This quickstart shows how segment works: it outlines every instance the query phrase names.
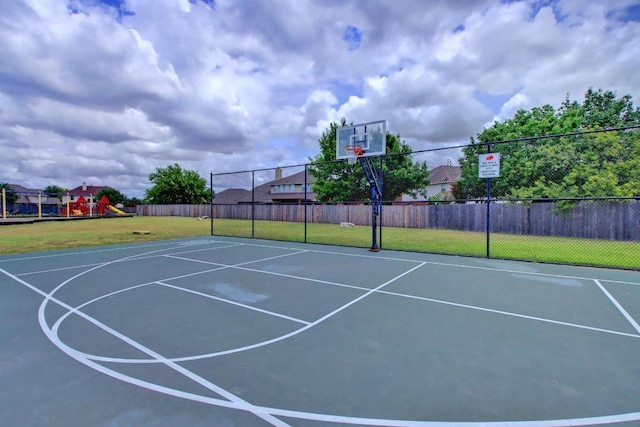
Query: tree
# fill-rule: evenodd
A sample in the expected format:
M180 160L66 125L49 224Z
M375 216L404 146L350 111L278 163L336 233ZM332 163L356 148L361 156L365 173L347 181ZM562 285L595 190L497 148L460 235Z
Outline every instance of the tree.
M191 170L183 170L179 164L176 163L165 168L156 168L154 172L149 175L149 180L152 182L153 186L145 191L145 202L151 204L196 204L209 202L210 192L205 179L199 176L198 172Z
M56 197L61 201L64 194L68 193L68 189L66 189L56 185L48 185L43 189L43 193L47 194L48 196L52 196Z
M127 200L125 203L125 207L136 207L137 205L142 203L142 201L135 197L128 199Z
M367 185L366 178L359 164L350 165L345 161L336 161L336 131L338 127L347 126L347 121L343 117L340 123L332 122L319 140L320 152L312 161L308 172L315 178L313 189L318 201L327 202L358 201L370 199L370 191ZM386 150L387 154L382 160L383 174L383 200L394 200L403 194L410 194L415 195L429 184L427 165L422 162L413 162L410 155L411 147L401 140L400 135L386 134ZM379 169L379 160L375 158L374 162Z
M18 200L19 196L10 186L8 183L4 182L0 182L0 193L3 188L5 191L5 198L7 205L9 204L13 204Z
M93 196L94 200L98 201L103 197L101 196L106 196L109 201L111 205L123 204L124 205L127 201L127 197L119 191L110 187L103 187L97 194Z
M454 196L459 199L484 197L485 191L485 181L478 178L478 154L486 152L486 143L525 138L531 139L493 145L492 151L501 153L501 176L492 181L492 195L499 197L532 198L588 197L605 196L633 196L639 194L640 178L631 171L637 166L640 149L640 136L638 130L588 134L537 139L533 137L591 131L609 128L634 126L640 124L640 111L633 107L631 96L627 95L618 99L614 92L589 88L581 104L566 97L558 111L549 105L534 108L529 111L519 110L513 118L500 122L495 122L478 135L478 144L472 137L470 146L465 147L460 162L462 177L454 188Z

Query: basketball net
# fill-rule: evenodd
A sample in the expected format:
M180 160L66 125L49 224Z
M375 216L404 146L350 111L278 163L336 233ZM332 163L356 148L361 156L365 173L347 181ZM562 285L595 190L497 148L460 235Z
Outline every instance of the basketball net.
M347 145L343 147L348 154L347 159L349 165L355 165L357 162L358 157L364 154L364 151L362 147L357 145Z

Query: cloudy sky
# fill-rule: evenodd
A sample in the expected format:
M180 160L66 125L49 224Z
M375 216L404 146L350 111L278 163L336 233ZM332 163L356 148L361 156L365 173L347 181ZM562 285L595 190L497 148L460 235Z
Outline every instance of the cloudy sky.
M364 122L387 119L389 131L398 134L416 150L466 142L493 121L511 117L516 110L547 104L558 106L567 95L579 101L590 86L632 95L636 105L640 104L640 1L558 0L535 1L465 0L1 0L0 5L0 181L38 189L51 184L72 188L83 183L112 186L130 197L141 197L150 185L148 176L155 168L177 163L206 177L213 173L303 163L318 153L318 139L332 121Z

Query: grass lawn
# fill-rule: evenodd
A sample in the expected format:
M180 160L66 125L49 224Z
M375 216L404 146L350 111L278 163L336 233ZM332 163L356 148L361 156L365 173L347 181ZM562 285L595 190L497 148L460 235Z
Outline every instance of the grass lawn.
M190 217L153 217L135 216L85 220L43 222L22 225L0 226L0 254L11 254L137 242L141 242L210 235L210 220L201 221ZM493 233L491 237L491 256L497 258L640 269L640 243L603 240L513 235ZM486 235L482 233L446 230L391 228L384 227L381 248L421 252L477 256L484 257L486 253ZM216 235L259 238L275 240L305 242L305 225L302 223L259 221L214 219L214 230ZM307 242L369 248L371 244L371 228L363 226L346 228L333 224L306 224ZM133 234L133 230L148 230L150 234L142 235Z
M106 245L116 244L163 240L167 239L210 235L210 221L199 221L195 218L179 217L148 217L135 216L131 217L116 217L62 221L48 221L17 225L0 225L0 254L11 254ZM151 233L144 235L133 234L133 230L146 230Z

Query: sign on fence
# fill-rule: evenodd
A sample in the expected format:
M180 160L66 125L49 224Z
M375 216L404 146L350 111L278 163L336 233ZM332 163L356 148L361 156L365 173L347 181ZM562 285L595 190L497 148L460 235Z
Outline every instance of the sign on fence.
M479 178L494 178L500 176L500 153L489 153L485 154L481 154L478 156L479 160Z

